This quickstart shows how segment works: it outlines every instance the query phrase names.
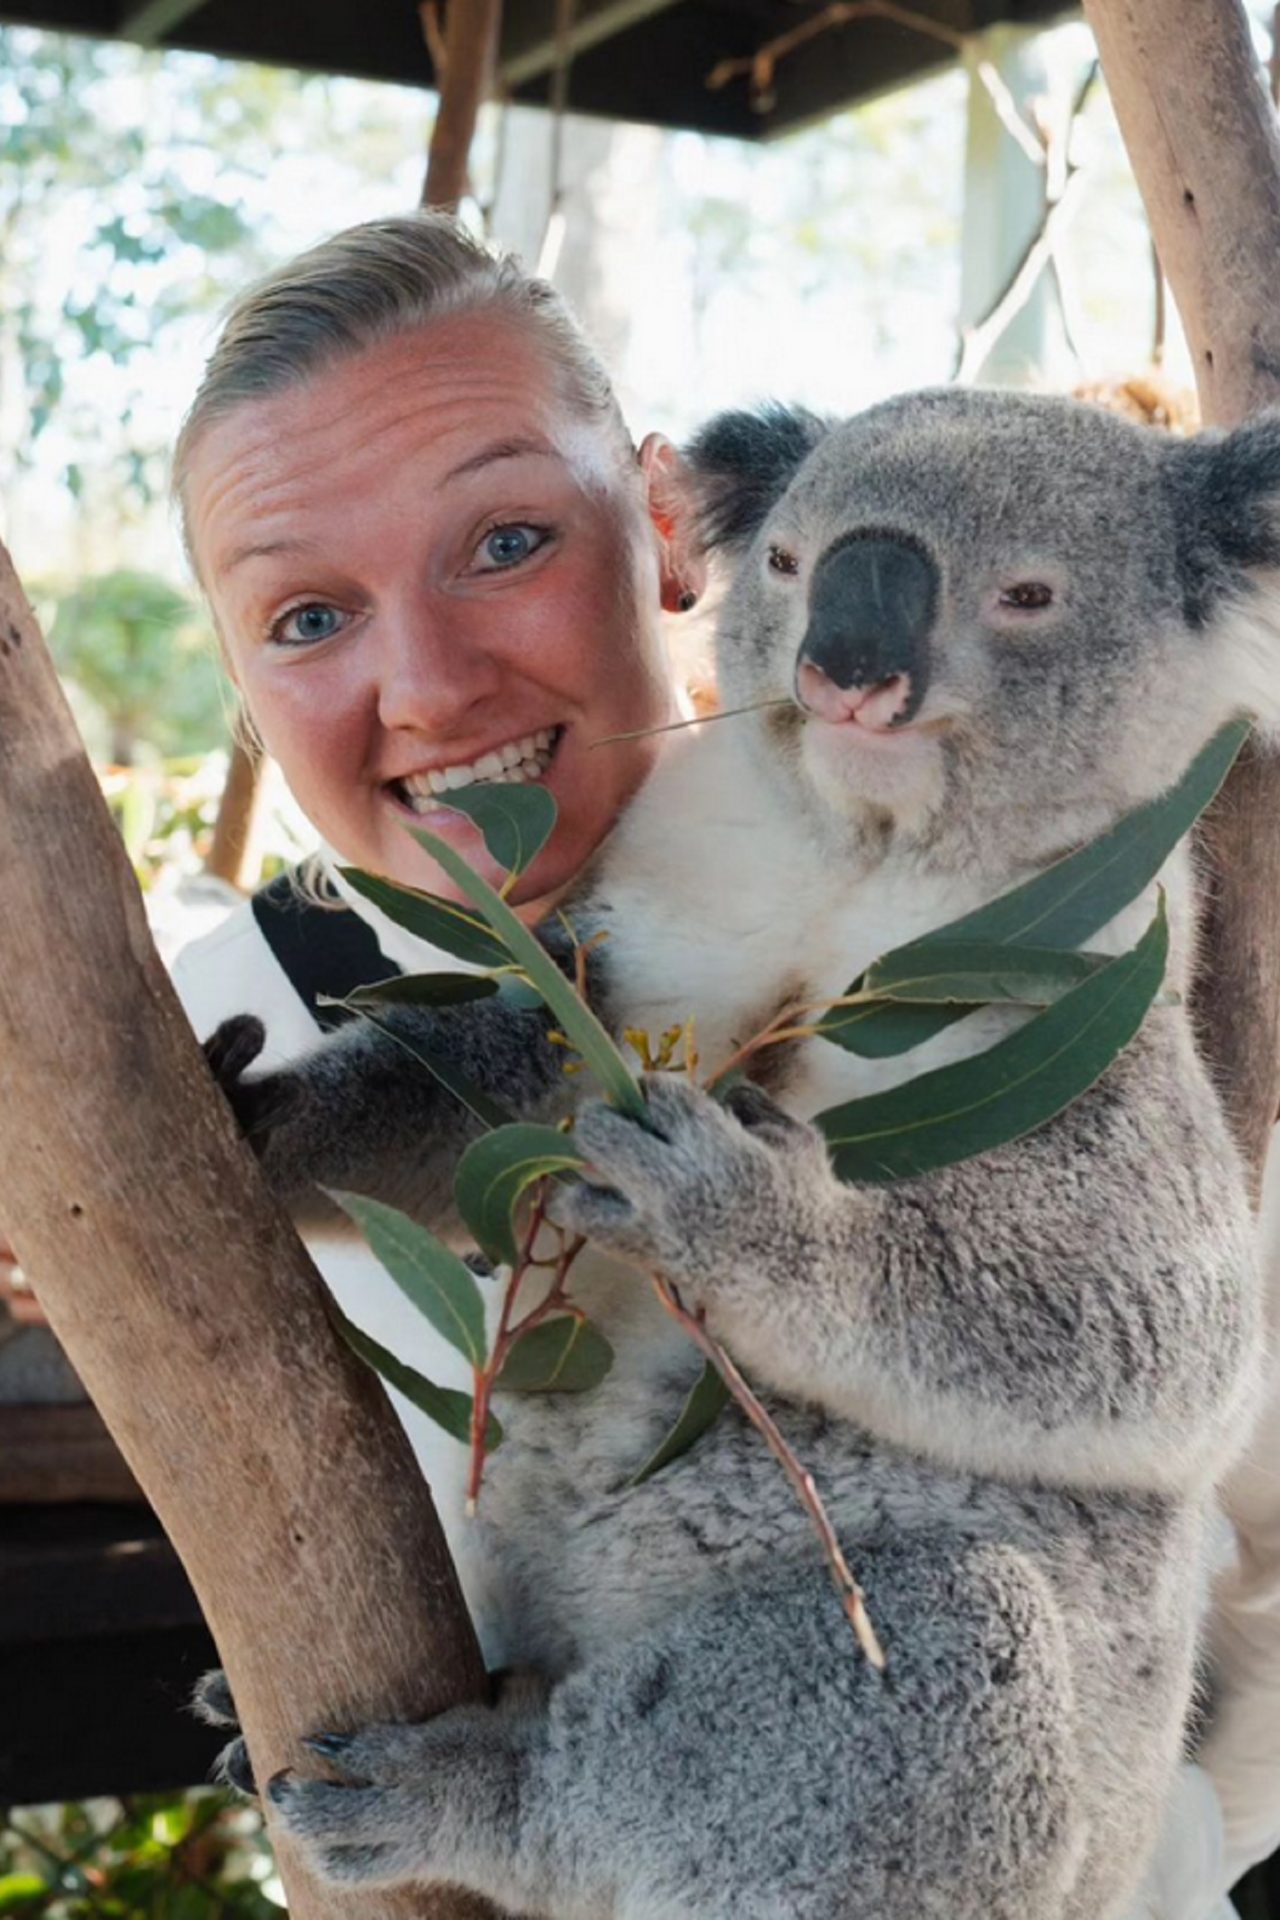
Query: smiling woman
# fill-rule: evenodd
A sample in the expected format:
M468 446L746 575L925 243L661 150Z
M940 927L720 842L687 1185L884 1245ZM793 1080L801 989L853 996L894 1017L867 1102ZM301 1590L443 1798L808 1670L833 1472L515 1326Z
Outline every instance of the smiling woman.
M266 1066L313 1047L329 996L394 970L457 966L388 922L335 874L343 862L449 896L453 886L408 830L426 824L496 881L477 831L436 797L474 781L543 781L557 800L557 828L511 897L527 921L539 920L576 878L652 767L659 744L650 734L676 711L660 633L660 611L686 608L702 588L701 562L687 541L676 455L658 434L633 447L604 372L557 295L438 216L414 215L349 230L280 270L232 311L175 450L175 482L191 561L212 606L227 662L253 724L324 841L323 866L348 905L320 910L279 882L178 958L174 980L202 1037L229 1013L257 1012L267 1027ZM470 1377L351 1234L328 1220L308 1232L309 1246L348 1315L444 1386L470 1387ZM461 1524L465 1453L398 1395L396 1405L425 1468L492 1658L499 1657L498 1630ZM644 733L593 752L603 737Z
M347 860L403 881L447 889L447 882L404 830L420 817L480 859L475 831L428 800L471 779L545 779L559 803L558 832L523 884L531 914L554 899L575 876L651 765L653 742L637 739L594 754L597 739L668 719L671 696L656 625L660 597L674 605L687 586L673 552L672 457L656 435L634 454L598 369L590 389L578 373L587 351L549 291L517 278L439 220L390 222L329 244L334 273L349 272L352 243L446 256L470 277L425 317L422 288L396 328L383 319L362 338L318 333L311 311L324 292L314 257L290 316L287 271L234 316L179 446L179 482L191 554L214 611L230 669L265 744L326 842ZM271 389L247 394L233 361L254 353L258 331L245 317L267 300L275 323ZM279 371L290 317L307 343L286 376Z

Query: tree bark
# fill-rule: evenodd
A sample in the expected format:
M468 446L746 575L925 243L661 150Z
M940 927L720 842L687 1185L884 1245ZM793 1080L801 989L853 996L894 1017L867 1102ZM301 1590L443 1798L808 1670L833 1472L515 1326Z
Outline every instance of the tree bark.
M149 937L139 895L26 599L0 547L0 1148L5 1217L46 1314L181 1556L222 1651L260 1780L286 1765L308 1764L299 1735L379 1717L416 1718L485 1694L485 1672L427 1489L380 1385L333 1334L318 1278L215 1090ZM480 1904L453 1894L343 1895L306 1877L286 1842L278 1852L295 1920L383 1920L481 1914Z
M1205 422L1230 427L1254 410L1280 402L1280 306L1274 286L1280 254L1280 133L1239 0L1083 0L1157 248L1187 333ZM1280 758L1249 748L1204 823L1201 839L1210 870L1210 910L1194 1004L1203 1043L1258 1189L1280 1096Z
M444 27L444 71L437 73L439 103L430 141L428 164L421 202L423 207L454 211L467 189L469 157L479 111L491 88L501 20L501 0L449 0Z

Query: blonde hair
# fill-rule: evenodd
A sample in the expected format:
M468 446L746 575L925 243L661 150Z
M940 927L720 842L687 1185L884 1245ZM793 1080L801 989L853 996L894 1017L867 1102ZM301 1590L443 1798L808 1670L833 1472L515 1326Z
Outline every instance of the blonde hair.
M194 447L206 428L241 405L295 387L331 365L390 338L459 312L494 311L506 314L538 338L558 379L565 403L586 421L599 424L630 454L630 439L607 373L562 298L549 283L527 273L514 258L492 253L446 215L422 212L369 222L347 229L297 257L250 288L231 309L175 444L172 481L188 557L197 576L184 491Z

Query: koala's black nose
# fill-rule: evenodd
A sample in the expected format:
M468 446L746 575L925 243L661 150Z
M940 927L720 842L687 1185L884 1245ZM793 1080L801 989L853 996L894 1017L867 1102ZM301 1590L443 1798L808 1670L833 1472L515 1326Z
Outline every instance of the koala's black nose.
M895 724L909 720L919 707L926 691L929 643L938 597L938 569L928 553L911 539L887 533L851 533L838 539L817 562L811 586L808 626L797 659L797 672L807 661L842 690L871 688L900 675L907 682L908 695Z

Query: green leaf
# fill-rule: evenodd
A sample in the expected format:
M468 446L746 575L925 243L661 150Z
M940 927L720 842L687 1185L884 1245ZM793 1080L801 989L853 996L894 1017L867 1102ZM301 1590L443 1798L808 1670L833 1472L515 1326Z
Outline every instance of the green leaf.
M542 996L567 1038L592 1070L611 1104L642 1124L647 1124L647 1108L640 1088L618 1048L598 1020L531 933L497 892L486 883L447 842L424 828L410 828L412 835L446 871L452 881L473 901L504 948L502 960L515 963Z
M1100 968L1009 1037L981 1054L925 1074L889 1091L846 1103L818 1115L838 1176L844 1181L877 1183L917 1175L958 1162L1022 1136L1052 1118L1092 1085L1134 1036L1161 985L1167 956L1167 927L1163 894L1154 920L1136 947Z
M711 1362L707 1361L687 1397L675 1423L653 1454L626 1484L633 1488L656 1474L690 1449L696 1440L718 1419L731 1397L722 1377Z
M0 1875L0 1914L19 1912L50 1892L48 1884L39 1876L33 1873L14 1872Z
M425 1228L383 1203L352 1193L331 1190L331 1196L347 1212L365 1236L372 1252L409 1300L455 1349L477 1368L485 1366L488 1348L484 1303L477 1281L463 1260Z
M600 1384L612 1367L614 1355L609 1342L585 1320L569 1314L544 1319L517 1337L494 1384L500 1390L525 1392L586 1391Z
M1079 947L1140 894L1218 791L1250 730L1248 721L1236 721L1219 731L1165 796L1125 816L1104 835L993 902L888 955L877 965L912 965L911 956L927 945L955 939L1064 949ZM882 1008L847 1010L863 1016L823 1029L829 1039L864 1058L893 1057L928 1040L971 1010L965 1006L910 1010L888 1004Z
M431 1006L471 1002L498 994L499 982L493 975L446 972L431 972L418 974L403 974L354 989L344 1000L320 996L321 1003L359 1009L369 1006L403 1004Z
M532 863L554 829L557 812L555 800L547 789L534 781L520 784L481 782L437 796L437 805L461 812L478 826L490 857L509 874L518 875Z
M400 926L433 945L465 962L487 968L508 965L511 958L502 942L495 937L483 920L463 907L415 889L401 887L355 868L341 867L342 876L362 895Z
M529 1123L518 1123L497 1128L469 1146L463 1154L455 1176L455 1196L461 1214L480 1248L492 1259L512 1267L520 1256L515 1237L513 1216L518 1200L529 1185L544 1176L583 1166L586 1158L574 1147L571 1137L550 1127Z
M415 1406L453 1437L469 1446L473 1402L470 1395L457 1390L439 1387L413 1368L404 1363L344 1315L331 1299L328 1307L343 1339L354 1352ZM486 1425L485 1438L486 1451L492 1451L501 1443L502 1430L499 1422L490 1414Z
M1108 962L1109 956L1037 947L1004 945L991 941L929 941L926 945L899 950L874 964L863 978L862 990L905 1003L956 1003L972 1005L1006 1002L1047 1006Z

